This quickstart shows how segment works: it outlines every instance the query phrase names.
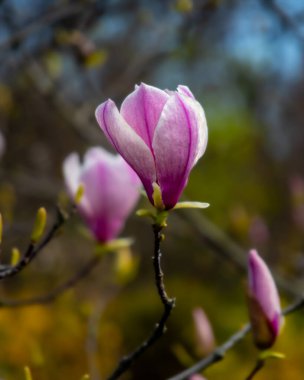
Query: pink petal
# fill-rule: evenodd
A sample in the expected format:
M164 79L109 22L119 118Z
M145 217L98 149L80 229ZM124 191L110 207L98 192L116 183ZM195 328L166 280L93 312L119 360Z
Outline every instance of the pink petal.
M63 173L67 190L71 198L74 199L78 189L81 184L80 178L82 170L82 167L77 153L72 153L63 161ZM78 207L80 211L83 215L90 213L91 207L89 203L83 196Z
M120 111L121 115L132 128L144 141L151 150L154 132L160 117L163 108L169 97L169 96L166 92L152 86L142 84L136 87L135 91L130 94L124 101L121 106L121 110Z
M154 138L152 143L156 164L157 180L161 188L163 201L167 209L174 207L182 191L186 185L192 167L205 150L207 138L207 127L205 118L201 106L194 100L189 97L175 93L167 102L164 108L154 134Z
M177 88L177 91L181 94L189 97L193 99L195 99L194 96L191 91L188 87L188 86L183 85L179 85Z
M270 321L278 314L280 314L280 302L277 289L272 276L267 266L258 254L256 250L251 250L249 254L249 287L252 293L259 302L262 308L267 316Z
M153 155L148 147L140 136L136 134L136 133L120 115L114 101L108 100L99 106L96 110L96 118L101 128L115 148L136 172L142 181L148 195L151 199L153 190L152 188L152 184L156 179L156 172Z
M73 198L76 193L79 184L80 170L81 172L79 157L77 153L71 153L70 155L66 157L63 163L63 172L65 180L66 186L70 195L71 195Z

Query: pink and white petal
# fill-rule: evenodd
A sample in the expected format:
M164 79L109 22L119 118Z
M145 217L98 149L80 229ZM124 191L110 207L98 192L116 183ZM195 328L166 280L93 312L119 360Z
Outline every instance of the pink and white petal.
M63 162L63 164L62 168L66 186L70 196L74 197L78 188L79 184L79 180L81 169L79 157L77 153L71 153L71 154L67 156Z
M152 197L152 184L156 179L156 172L153 154L144 142L119 114L118 110L113 101L109 100L97 107L96 114L97 120L101 128L115 148L139 176L147 192L149 197Z
M170 96L166 92L154 87L142 83L141 85L136 87L134 92L127 96L123 103L122 103L120 112L122 117L143 140L151 150L154 132L164 106Z
M197 153L199 137L199 122L196 107L196 103L188 97L176 94L169 99L164 108L159 122L156 128L153 141L153 147L156 165L157 179L162 191L162 197L166 208L172 208L177 202L182 191L186 185L190 171L193 165Z
M189 88L188 87L188 86L183 85L179 85L177 88L178 93L183 94L181 95L187 96L193 99L195 99L194 95L193 94Z
M273 320L278 315L280 315L281 310L279 297L277 289L273 278L267 266L262 258L258 254L256 250L251 250L249 254L249 286L250 290L254 295L260 304L266 316L269 321Z
M195 110L197 123L198 134L198 138L197 145L196 149L192 166L194 166L201 157L202 157L206 150L208 139L208 130L207 123L204 110L203 109L199 102L198 103L195 99L193 102L193 106Z
M198 129L198 141L193 166L195 165L198 160L204 153L205 152L208 140L208 132L207 123L204 110L203 109L199 102L197 102L194 96L191 91L187 86L183 85L179 85L177 88L178 93L182 95L192 99L193 101L192 107L194 107L196 111L195 111L197 115Z

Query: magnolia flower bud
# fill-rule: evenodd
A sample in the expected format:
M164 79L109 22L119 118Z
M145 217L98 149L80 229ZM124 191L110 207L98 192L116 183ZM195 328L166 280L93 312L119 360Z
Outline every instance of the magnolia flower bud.
M248 270L248 305L249 313L255 345L260 349L267 349L273 345L279 333L282 321L280 303L276 286L269 270L265 263L258 254L256 250L251 250L249 253Z

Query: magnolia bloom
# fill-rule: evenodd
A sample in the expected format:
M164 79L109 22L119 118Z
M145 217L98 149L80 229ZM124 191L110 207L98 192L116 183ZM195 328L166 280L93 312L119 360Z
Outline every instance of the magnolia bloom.
M162 204L166 210L174 207L187 183L190 171L205 151L208 133L206 120L203 108L195 99L188 87L180 85L176 91L164 91L142 83L124 100L119 111L114 102L110 99L100 105L96 110L96 116L98 123L110 142L135 171L141 179L150 201L154 206L153 193L155 187L159 187L161 192Z
M73 200L80 185L84 186L84 193L80 200L78 207L81 214L86 221L97 241L106 242L116 238L123 227L126 219L138 201L140 182L137 175L121 157L117 155L113 155L101 148L96 147L88 150L85 155L83 164L80 163L78 154L74 153L70 154L65 160L63 164L63 171L66 185L70 196Z
M261 349L265 349L271 347L274 343L279 333L282 321L280 303L279 297L275 283L269 270L265 263L258 254L256 250L252 250L249 252L248 273L248 297L249 315L252 327L254 341L257 347Z

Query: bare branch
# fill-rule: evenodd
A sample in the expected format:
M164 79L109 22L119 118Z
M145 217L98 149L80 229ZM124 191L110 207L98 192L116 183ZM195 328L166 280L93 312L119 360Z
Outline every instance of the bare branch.
M32 241L18 263L14 266L10 265L0 265L0 280L9 277L11 277L17 274L25 268L37 255L52 239L68 218L68 215L66 215L57 207L57 216L55 221L53 225L45 236L39 244L33 244Z

